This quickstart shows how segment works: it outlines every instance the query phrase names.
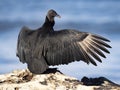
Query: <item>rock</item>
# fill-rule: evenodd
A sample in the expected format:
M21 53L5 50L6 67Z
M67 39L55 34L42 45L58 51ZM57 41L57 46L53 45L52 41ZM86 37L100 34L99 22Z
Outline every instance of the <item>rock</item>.
M33 74L27 69L23 70L18 70L14 71L11 73L6 74L2 75L0 75L0 90L120 90L120 86L103 77L97 78L89 78L85 77L80 81L75 78L68 76L67 76L63 74L59 71L56 69L49 69L45 72L43 73L45 74L38 74L40 75L34 74Z
M120 85L117 84L111 81L104 77L94 78L83 77L81 80L81 83L82 81L83 85L90 86L101 86L97 88L94 88L94 90L120 90Z

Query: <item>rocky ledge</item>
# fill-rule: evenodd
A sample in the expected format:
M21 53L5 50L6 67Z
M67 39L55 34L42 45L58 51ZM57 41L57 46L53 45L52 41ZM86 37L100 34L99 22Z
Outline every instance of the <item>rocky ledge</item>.
M59 71L56 69L50 69L45 72L43 73L45 74L35 75L37 74L33 74L26 69L24 70L18 70L14 71L11 73L6 74L2 75L0 75L0 90L120 90L120 85L114 83L104 77L95 78L91 78L83 77L80 81L75 78L68 76L67 76L63 74Z

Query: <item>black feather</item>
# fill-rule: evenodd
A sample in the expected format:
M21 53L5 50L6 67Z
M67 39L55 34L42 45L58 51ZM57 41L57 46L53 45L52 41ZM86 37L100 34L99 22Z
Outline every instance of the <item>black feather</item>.
M102 50L107 53L110 53L106 48L98 44L99 43L92 42L92 44L96 46L98 48Z
M94 41L99 44L104 46L108 48L111 48L111 46L104 42L100 40L95 39L91 39Z
M98 39L109 42L111 41L101 36L93 34L92 36Z
M88 43L89 44L89 48L91 48L91 49L102 57L106 58L106 56L97 48L95 47L97 46L92 46L95 44L92 45Z

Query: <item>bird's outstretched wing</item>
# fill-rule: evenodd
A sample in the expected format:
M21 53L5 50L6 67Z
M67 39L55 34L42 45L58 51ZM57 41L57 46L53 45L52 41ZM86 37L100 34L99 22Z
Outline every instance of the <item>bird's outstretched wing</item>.
M94 61L95 59L100 62L102 62L99 56L106 58L102 51L109 53L109 51L105 48L111 48L111 46L104 42L109 42L109 40L103 37L93 34L85 32L81 32L74 30L69 30L65 29L67 30L55 31L53 33L47 36L41 44L43 44L43 55L45 59L48 64L48 65L52 65L67 64L74 61L79 61L81 60L87 63L91 62L92 64L97 65L95 61Z
M25 63L27 59L30 59L31 57L31 55L30 52L31 54L30 50L31 52L30 43L29 45L30 40L27 33L30 32L30 29L26 27L23 27L20 32L18 36L17 49L16 55L18 56L21 62ZM29 55L30 55L30 56L29 57Z
M37 36L35 32L33 31L35 30L31 30L27 27L23 27L20 32L18 38L17 48L17 52L16 54L19 58L21 62L26 63L27 63L29 70L33 73L37 73L35 74L42 73L48 68L48 66L46 62L42 56L41 57L39 56L41 58L36 57L35 58L33 54L34 50L32 50L36 47L35 42L36 44L36 38L37 40L36 36Z

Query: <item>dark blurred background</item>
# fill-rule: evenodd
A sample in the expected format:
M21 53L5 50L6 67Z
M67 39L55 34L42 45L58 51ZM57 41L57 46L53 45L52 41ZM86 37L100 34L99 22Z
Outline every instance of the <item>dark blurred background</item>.
M46 14L49 9L53 9L57 11L61 16L63 18L59 19L56 18L56 24L54 28L58 30L66 28L72 28L101 35L111 40L111 42L109 43L112 47L112 49L109 49L111 53L112 54L104 54L107 55L107 59L103 59L103 63L96 63L99 65L96 67L92 65L88 65L82 62L75 62L68 65L54 66L58 67L60 71L66 74L77 78L80 79L84 76L93 77L97 77L102 76L106 77L111 80L120 84L120 59L119 61L120 53L120 0L58 0L7 0L0 0L0 74L7 73L12 71L16 69L20 69L27 68L25 64L20 63L18 58L16 56L16 49L17 37L22 26L27 26L33 29L40 27L43 24L45 17Z

